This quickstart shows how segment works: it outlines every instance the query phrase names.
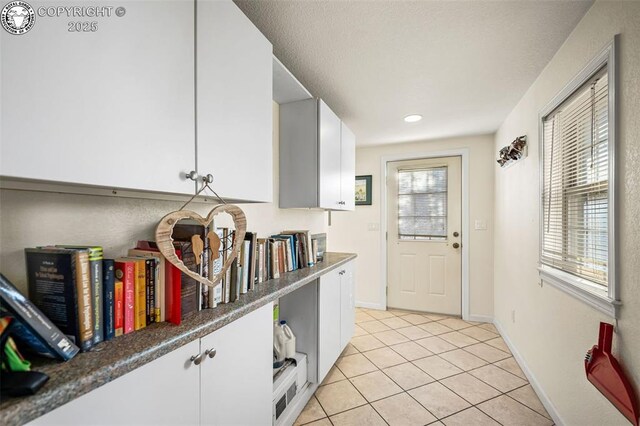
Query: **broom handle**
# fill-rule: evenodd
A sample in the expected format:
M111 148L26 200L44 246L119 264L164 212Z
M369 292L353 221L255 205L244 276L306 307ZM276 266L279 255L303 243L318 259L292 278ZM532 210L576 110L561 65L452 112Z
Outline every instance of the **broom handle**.
M613 326L614 325L602 322L600 323L599 338L598 347L605 353L611 353L613 332Z

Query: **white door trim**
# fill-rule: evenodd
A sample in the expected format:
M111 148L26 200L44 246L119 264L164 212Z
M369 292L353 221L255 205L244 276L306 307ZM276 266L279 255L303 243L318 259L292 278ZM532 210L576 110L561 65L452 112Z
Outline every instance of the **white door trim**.
M387 308L387 297L386 293L387 283L387 187L387 163L397 161L419 159L460 156L462 160L462 279L462 318L468 320L470 315L469 308L469 214L469 150L465 148L451 150L422 152L382 156L380 165L381 177L380 191L381 207L381 224L380 228L381 256L380 260L382 277L380 292L381 308Z

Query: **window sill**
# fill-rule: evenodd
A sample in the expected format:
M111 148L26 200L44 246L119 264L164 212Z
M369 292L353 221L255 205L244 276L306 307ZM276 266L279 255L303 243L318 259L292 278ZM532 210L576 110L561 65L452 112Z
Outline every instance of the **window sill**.
M618 318L619 307L621 306L621 302L610 298L606 290L600 289L584 280L559 270L543 265L538 268L539 274L543 282L550 284L581 301L615 319Z

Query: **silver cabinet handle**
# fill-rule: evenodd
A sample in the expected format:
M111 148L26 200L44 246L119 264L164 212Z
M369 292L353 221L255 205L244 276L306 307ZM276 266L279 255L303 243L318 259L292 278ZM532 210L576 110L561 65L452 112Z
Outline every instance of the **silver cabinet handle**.
M193 181L197 181L198 176L197 172L193 170L186 174L186 178L187 178Z
M217 350L213 348L209 349L208 348L205 352L205 356L206 355L210 358L214 358L216 356L217 352Z
M196 365L200 365L205 358L204 357L202 353L197 354L199 355L193 356L189 359Z
M346 271L345 270L341 270L340 272L339 270L339 275L344 275Z

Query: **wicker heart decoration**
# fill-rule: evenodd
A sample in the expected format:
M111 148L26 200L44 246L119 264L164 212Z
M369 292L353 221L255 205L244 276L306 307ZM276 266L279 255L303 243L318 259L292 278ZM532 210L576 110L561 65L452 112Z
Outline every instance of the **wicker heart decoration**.
M229 204L222 204L213 208L205 218L194 212L186 210L175 211L168 214L160 221L156 228L156 242L159 250L166 259L184 273L203 284L214 288L227 271L238 254L241 246L243 242L246 230L246 218L244 212L237 206ZM187 267L177 255L173 243L172 235L174 226L181 220L186 219L191 219L206 227L211 224L215 216L221 213L227 213L232 217L235 227L235 237L231 253L226 260L221 270L209 278L203 276L188 269Z

